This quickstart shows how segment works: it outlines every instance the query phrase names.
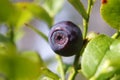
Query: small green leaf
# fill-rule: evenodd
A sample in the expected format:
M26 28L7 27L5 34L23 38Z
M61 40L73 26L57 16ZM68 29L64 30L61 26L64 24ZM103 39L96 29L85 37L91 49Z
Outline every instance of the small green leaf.
M42 3L43 8L45 8L48 13L49 13L51 17L54 17L61 9L64 3L64 0L44 0Z
M20 2L22 3L17 3L16 5L21 8L27 10L31 13L32 13L33 16L37 18L41 19L47 22L49 26L50 25L52 24L52 19L46 11L40 6L36 4L32 3L26 3L28 2L24 3Z
M27 51L23 52L19 55L17 56L21 56L19 60L20 62L15 62L15 65L17 65L13 67L16 67L17 77L15 74L16 78L17 79L23 79L21 80L26 79L30 79L28 80L36 79L41 75L43 74L43 68L46 68L46 66L45 66L43 61L39 54L37 52L33 51ZM18 61L18 58L14 58L17 59ZM21 62L21 64L19 63ZM25 59L27 60L24 60Z
M44 67L45 67L44 63L42 59L38 53L34 51L26 51L22 53L21 52L21 56L29 59L32 60L32 61L37 63Z
M41 77L40 75L39 80L46 79L47 79L50 80L48 79L53 80L60 80L59 76L56 74L52 72L48 69L47 68L43 68L42 70Z
M82 71L85 76L91 80L107 80L111 78L116 74L120 74L120 63L118 62L120 59L120 40L116 40L108 37L104 35L101 35L99 36L94 39L90 41L85 49L85 50L82 57L82 64L81 62L82 67Z
M29 52L26 52L19 54L9 56L7 55L0 54L0 66L1 64L0 69L0 74L4 75L7 79L12 80L31 80L35 79L36 80L40 75L41 73L41 76L43 72L42 71L43 68L46 68L43 64L42 60L37 53L32 51L27 51Z
M10 42L10 39L1 34L0 35L0 54L5 54L10 55L15 54L16 50L16 46Z
M119 80L120 79L120 75L115 74L110 80Z
M9 64L8 62L9 66L10 74L7 76L12 80L27 80L25 79L29 80L32 80L37 78L40 72L40 69L41 65L29 59L22 56L16 55L17 56L12 56L10 59Z
M59 78L56 74L52 72L48 69L47 68L44 63L40 56L37 52L31 51L20 52L19 55L16 49L16 46L12 44L8 38L0 34L0 76L1 74L3 79L5 78L9 80L33 80L33 79L37 80L40 76L44 76L49 77L55 80L58 80Z
M18 4L14 4L15 10L14 9L14 14L12 14L9 18L8 22L7 22L9 26L12 26L18 28L23 26L25 22L26 23L29 22L32 18L33 16L26 8L22 6L23 7L16 5Z
M68 0L73 6L82 16L83 18L87 20L88 18L87 12L86 11L81 1L79 0Z
M15 9L14 14L10 16L10 18L8 22L8 25L9 23L11 27L12 26L18 27L22 26L26 23L28 22L33 18L37 18L42 20L46 22L47 22L48 25L51 25L52 23L52 19L49 15L42 7L38 5L33 3L26 2L22 3L24 2L18 2L20 3L15 3L14 5Z
M4 22L7 21L10 15L13 14L14 8L12 4L11 4L9 0L0 0L0 7L1 5L0 10L0 22Z
M29 24L26 24L26 26L30 28L43 38L47 41L48 41L48 37L42 32L33 26Z

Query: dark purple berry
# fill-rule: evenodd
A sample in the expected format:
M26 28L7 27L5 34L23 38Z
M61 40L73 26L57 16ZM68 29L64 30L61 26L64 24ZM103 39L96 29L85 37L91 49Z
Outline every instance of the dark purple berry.
M75 54L79 53L80 50L82 46L83 42L82 34L79 28L73 23L69 21L62 21L64 22L60 22L54 25L50 31L49 36L49 41L50 45L53 50L54 51L58 54L62 56L67 56L65 57L70 56L71 56Z

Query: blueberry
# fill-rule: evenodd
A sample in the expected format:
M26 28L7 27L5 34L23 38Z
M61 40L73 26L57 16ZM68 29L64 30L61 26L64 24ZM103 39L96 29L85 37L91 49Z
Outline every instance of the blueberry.
M60 22L54 25L51 29L49 35L49 43L54 52L62 56L66 56L65 57L74 55L75 54L79 53L80 50L82 46L83 42L82 34L80 28L79 30L78 26L73 23L69 21L64 21Z

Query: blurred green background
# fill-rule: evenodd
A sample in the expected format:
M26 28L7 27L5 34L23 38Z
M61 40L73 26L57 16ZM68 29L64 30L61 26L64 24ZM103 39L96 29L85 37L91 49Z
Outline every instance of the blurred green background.
M23 37L17 42L17 45L18 49L23 51L28 50L34 50L38 52L41 56L45 62L48 66L49 69L54 72L57 73L57 61L56 61L54 52L52 51L48 43L41 37L33 31L30 29L26 27L23 27L22 29L24 33ZM95 31L93 32L101 33L109 35L111 35L115 32L114 31L112 28L108 27L108 26L103 20L100 15L100 0L96 0L95 6L94 6L92 11L91 14L89 28L89 32ZM71 21L78 25L81 29L82 30L83 30L82 23L82 18L81 16L67 0L64 0L64 3L61 10L59 12L55 17L55 19L54 24L61 21ZM48 36L49 32L49 29L47 24L41 20L37 19L33 19L30 23L31 24L46 35ZM72 64L74 56L70 57L62 57L65 63L70 64ZM2 24L0 26L0 33L4 34L6 31L7 30L4 26L6 25ZM21 1L22 2L26 1L30 1L30 2L34 0L12 0L13 2L17 2ZM87 0L80 0L85 4L83 5L87 6ZM80 80L80 75L78 75L76 80ZM39 3L37 4L41 4L43 3Z

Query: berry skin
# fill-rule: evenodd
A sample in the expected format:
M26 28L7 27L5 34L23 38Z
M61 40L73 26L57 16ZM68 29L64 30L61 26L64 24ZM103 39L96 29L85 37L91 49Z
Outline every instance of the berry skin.
M49 43L51 47L53 50L54 51L58 54L62 56L66 56L65 57L74 55L75 54L79 53L80 50L82 46L83 42L82 34L79 28L73 23L69 21L63 21L61 22L60 22L54 25L50 31L49 36Z

